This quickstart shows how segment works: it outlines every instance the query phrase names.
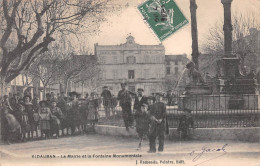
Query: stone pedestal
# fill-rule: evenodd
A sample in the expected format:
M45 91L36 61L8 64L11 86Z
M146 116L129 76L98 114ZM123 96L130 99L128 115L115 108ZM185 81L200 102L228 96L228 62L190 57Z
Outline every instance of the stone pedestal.
M224 94L257 94L257 81L253 72L246 76L241 75L239 71L239 65L240 59L236 57L231 57L233 58L223 58L222 61L221 72L221 76L218 80L219 84L218 84L214 86L220 87L216 89L220 89L219 93Z
M251 94L244 95L240 94L241 95L235 95L219 94L217 95L182 95L179 99L178 103L178 107L180 110L189 109L193 111L218 111L235 110L239 109L242 110L258 110L260 107L259 99L259 95Z
M222 61L223 66L222 69L223 70L222 73L225 78L232 78L240 76L239 71L239 67L240 59L234 56L233 57L223 58Z
M203 95L201 94L207 95L212 94L212 92L211 88L207 85L187 85L185 88L185 94L188 95Z

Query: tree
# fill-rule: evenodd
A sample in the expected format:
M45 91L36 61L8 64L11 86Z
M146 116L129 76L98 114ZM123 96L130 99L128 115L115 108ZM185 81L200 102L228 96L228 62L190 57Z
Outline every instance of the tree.
M85 0L83 1L79 0L75 2L75 0L37 0L33 1L29 0L3 0L0 6L0 28L1 26L0 37L0 68L1 96L6 84L10 82L15 78L23 71L29 68L32 62L37 59L40 55L48 50L48 45L54 41L56 37L61 36L58 34L67 35L72 33L76 34L83 31L82 30L92 32L90 27L97 25L102 19L103 14L107 9L108 0Z
M39 79L43 86L43 95L45 99L46 93L46 89L48 85L50 85L55 84L59 82L60 74L61 76L60 70L61 72L60 68L62 68L60 61L60 58L56 55L49 52L47 52L36 61L29 67L28 72L29 73L31 77Z
M99 85L97 82L98 75L100 71L100 70L97 65L97 60L96 56L92 55L89 55L85 58L87 58L87 62L86 66L88 66L83 70L82 70L78 76L73 79L73 82L77 83L81 83L82 85L82 93L84 93L83 88L85 86L86 86L92 91L96 89Z
M163 85L166 91L168 90L172 90L176 85L178 77L178 76L174 74L170 74L172 75L166 77L165 79L165 83L164 81Z
M71 54L71 56L67 59L63 60L63 64L61 69L62 71L62 78L64 85L64 90L67 95L68 89L68 85L69 81L78 82L86 81L87 80L95 76L98 70L96 65L97 61L96 56L92 55L77 55Z
M232 22L233 28L232 35L233 43L232 41L233 53L237 55L238 55L241 60L241 66L244 66L244 61L247 55L256 53L255 44L256 40L253 38L248 38L252 29L260 29L260 22L258 18L257 12L244 14L240 13L233 13L232 18ZM219 55L223 55L224 53L224 39L223 22L218 22L213 26L212 26L206 39L202 47L203 52L207 54Z
M24 94L24 91L28 88L30 87L28 86L31 86L37 77L34 77L34 76L30 74L29 70L26 70L22 72L22 78L23 92Z

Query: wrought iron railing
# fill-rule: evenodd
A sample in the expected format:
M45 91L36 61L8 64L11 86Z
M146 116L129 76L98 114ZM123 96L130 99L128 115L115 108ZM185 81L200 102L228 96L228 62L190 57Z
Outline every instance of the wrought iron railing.
M179 124L181 116L185 115L184 114L183 109L185 107L189 107L193 108L190 114L194 122L194 128L212 128L245 127L260 127L260 111L259 107L260 103L260 100L257 95L245 94L246 95L241 95L237 98L233 96L229 95L192 95L189 99L185 101L185 106L181 104L184 99L184 96L177 96L173 98L175 105L171 106L167 106L167 115L168 123L170 128L177 128ZM100 117L99 124L103 124L119 126L124 126L122 115L122 109L118 106L114 108L116 114L106 118L105 117L104 107L99 108ZM231 97L232 99L230 103Z

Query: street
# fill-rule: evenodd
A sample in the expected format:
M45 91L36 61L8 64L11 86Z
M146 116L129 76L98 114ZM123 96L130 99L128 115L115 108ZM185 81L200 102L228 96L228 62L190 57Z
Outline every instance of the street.
M149 143L147 139L143 141L143 146L141 150L136 150L138 143L138 139L132 138L108 136L102 135L91 134L71 137L66 137L58 139L54 139L35 141L24 143L20 143L9 145L0 145L1 161L1 166L16 165L33 165L37 164L50 165L69 165L74 164L85 165L87 164L114 165L189 165L212 166L216 165L243 166L255 166L260 165L260 144L258 143L239 142L231 141L219 141L215 142L205 141L192 141L180 142L165 140L165 152L147 153L149 149Z

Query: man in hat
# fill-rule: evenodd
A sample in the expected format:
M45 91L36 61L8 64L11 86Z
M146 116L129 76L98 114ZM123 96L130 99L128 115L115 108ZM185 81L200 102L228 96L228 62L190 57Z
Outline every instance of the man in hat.
M170 106L174 104L174 100L173 102L174 97L172 93L172 90L168 90L166 95L167 101L167 105Z
M143 104L147 104L148 106L147 97L145 97L143 93L144 93L144 90L142 88L138 88L137 92L137 96L135 96L134 108L135 112L138 111L142 110L141 109L141 105Z
M109 91L107 86L104 86L103 88L103 92L101 93L101 97L103 97L103 104L105 109L105 113L106 117L109 117L110 115L111 104L112 96L110 91Z
M149 140L150 150L147 152L152 153L156 152L156 146L155 141L158 136L159 144L158 151L160 151L160 152L164 150L164 133L166 129L166 107L164 103L162 101L163 94L157 94L156 97L156 103L155 103L148 108L150 109L149 111L151 123L154 125L152 126L151 127L149 133Z
M148 107L154 103L154 97L152 96L148 96L147 99Z
M141 109L141 106L144 104L148 107L147 97L146 97L143 95L144 91L142 88L138 88L137 93L136 97L135 95L134 108L134 114L135 112L134 116L136 121L136 129L137 133L139 133L138 129L142 128L142 125L144 125L142 121L143 121L145 114L144 115ZM141 144L140 145L141 147Z
M127 131L129 131L129 127L131 127L133 123L133 117L131 107L131 100L132 102L131 93L127 90L126 89L126 83L121 83L121 88L123 89L119 91L117 98L118 101L119 99L119 103L122 109L123 117L125 125Z

